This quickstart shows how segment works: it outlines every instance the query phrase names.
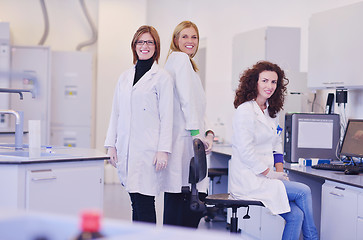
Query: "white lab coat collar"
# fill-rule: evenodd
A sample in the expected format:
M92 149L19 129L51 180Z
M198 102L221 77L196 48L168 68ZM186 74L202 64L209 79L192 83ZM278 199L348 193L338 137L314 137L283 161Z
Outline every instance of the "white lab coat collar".
M266 103L267 107L265 111L263 113L261 109L255 100L253 100L254 105L253 103L255 113L257 117L257 121L258 120L263 123L270 128L271 128L271 124L267 119L265 114L268 114L268 111L267 113L265 112L269 110L267 110L269 105L267 100Z

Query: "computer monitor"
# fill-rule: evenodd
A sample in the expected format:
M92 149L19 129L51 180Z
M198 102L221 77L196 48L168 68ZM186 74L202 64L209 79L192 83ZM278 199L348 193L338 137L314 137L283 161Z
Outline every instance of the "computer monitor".
M340 156L353 157L363 157L363 120L353 119L349 119L346 129L341 148L340 155Z
M298 162L299 158L312 158L329 159L334 160L338 158L336 156L338 144L340 137L340 116L337 114L324 114L302 113L287 113L285 117L284 152L284 160L293 163Z

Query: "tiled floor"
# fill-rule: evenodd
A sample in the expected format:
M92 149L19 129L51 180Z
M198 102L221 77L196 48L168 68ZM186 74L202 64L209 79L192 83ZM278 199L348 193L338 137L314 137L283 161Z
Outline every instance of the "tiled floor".
M131 202L128 194L120 184L105 184L104 193L104 216L107 218L111 218L121 220L131 221ZM214 222L212 221L208 223L202 219L199 226L199 229L211 229L220 231L224 231L227 233L229 233L226 227L226 222ZM156 198L157 223L158 225L162 225L163 205L163 197L162 195Z
M104 217L114 219L127 221L131 221L131 202L128 194L118 182L117 184L105 184L104 191ZM199 225L198 230L202 229L203 230L224 232L228 235L230 235L229 229L226 228L227 224L226 222L218 221L214 221L206 222L202 219ZM157 225L162 225L163 205L163 194L156 198ZM244 240L257 240L243 233L237 234Z

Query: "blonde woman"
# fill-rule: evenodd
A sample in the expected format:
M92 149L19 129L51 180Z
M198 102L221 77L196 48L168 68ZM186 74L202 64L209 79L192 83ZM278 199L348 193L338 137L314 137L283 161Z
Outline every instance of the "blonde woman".
M189 163L193 155L192 142L194 138L200 138L204 143L208 154L212 148L214 134L212 130L207 130L205 124L206 102L205 95L200 78L197 73L198 69L195 63L192 59L197 52L199 43L199 34L197 26L193 23L189 21L184 21L177 25L174 31L167 61L164 68L169 72L173 80L174 87L173 142L172 152L168 166L165 172L165 181L163 185L164 195L164 224L190 227L197 228L202 214L190 211L189 202L184 200L185 196L181 192L181 188L188 185L189 167ZM198 184L198 190L205 193L199 195L202 199L206 196L208 185L208 179L206 178L202 182Z

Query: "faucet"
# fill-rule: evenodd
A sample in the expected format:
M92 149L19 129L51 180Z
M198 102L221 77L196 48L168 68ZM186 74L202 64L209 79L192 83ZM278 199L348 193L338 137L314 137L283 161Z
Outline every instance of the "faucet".
M23 112L21 111L17 112L13 110L0 110L0 114L10 114L14 115L16 119L15 120L15 150L22 150L23 148Z

